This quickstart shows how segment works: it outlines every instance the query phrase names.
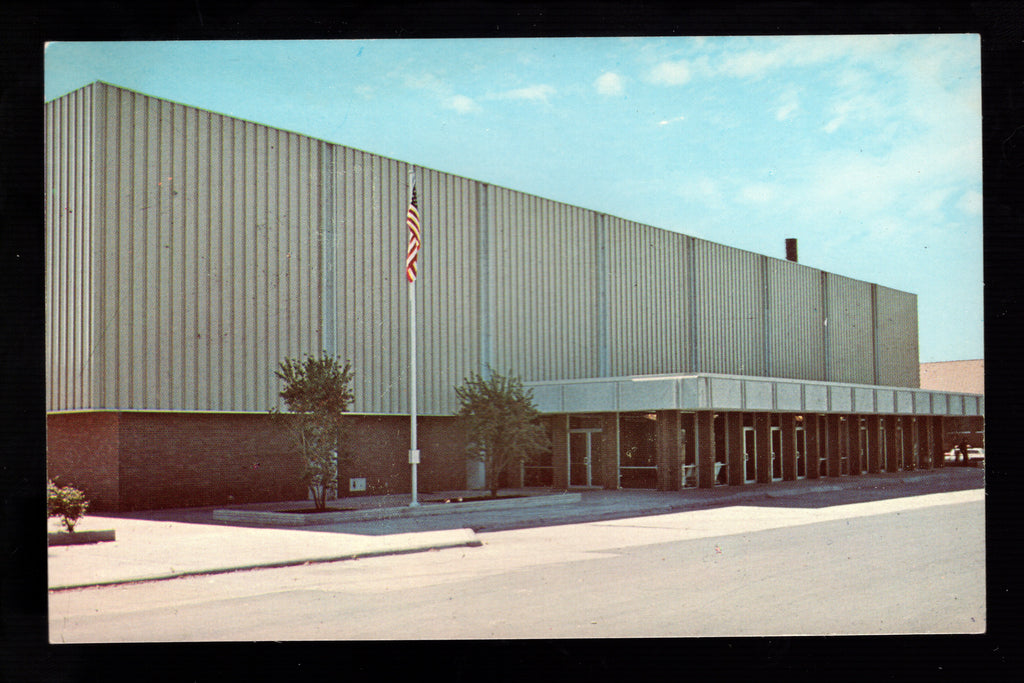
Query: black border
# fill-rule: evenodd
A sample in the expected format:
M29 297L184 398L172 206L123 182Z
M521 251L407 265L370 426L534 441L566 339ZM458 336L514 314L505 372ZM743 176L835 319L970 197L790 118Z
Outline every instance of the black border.
M861 671L890 678L900 673L919 673L937 680L972 676L999 677L1020 668L1017 632L1020 554L1017 539L1021 514L1010 501L1021 479L1009 427L1019 408L1018 321L1022 319L1018 281L1024 171L1024 81L1024 13L1019 2L698 3L634 2L359 2L142 2L112 1L85 3L7 1L0 10L0 141L0 210L2 232L4 433L2 457L4 551L0 676L6 680L100 680L116 669L134 677L167 680L330 676L384 679L437 673L448 679L522 679L524 675L572 673L584 676L702 675L738 669L814 676ZM732 35L918 33L980 33L981 37L984 130L986 385L988 472L988 633L980 636L925 636L882 638L795 638L623 641L548 641L449 643L293 643L54 646L47 645L44 517L45 430L43 386L42 165L43 43L49 40L197 40L315 38L412 38L655 35Z

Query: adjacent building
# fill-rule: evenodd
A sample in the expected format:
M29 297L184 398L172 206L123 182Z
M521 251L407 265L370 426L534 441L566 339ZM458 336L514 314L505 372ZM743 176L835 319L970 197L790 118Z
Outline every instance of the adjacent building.
M421 492L474 486L479 474L465 464L454 389L471 371L511 370L530 385L552 437L552 452L507 475L509 486L711 487L939 466L951 419L983 425L984 397L973 393L922 389L919 382L916 295L723 245L97 82L46 104L47 457L49 474L86 490L96 509L130 509L305 497L291 445L266 417L279 402L274 371L281 359L324 352L351 360L356 373L354 460L340 472L343 489L409 491L408 300L404 269L409 170L415 173L423 233L417 283L418 401Z
M985 394L984 359L979 359L921 363L920 368L921 387L925 389L948 392L975 394L981 396ZM972 448L984 448L985 442L984 421L965 417L951 419L946 426L947 437L955 444L963 444Z

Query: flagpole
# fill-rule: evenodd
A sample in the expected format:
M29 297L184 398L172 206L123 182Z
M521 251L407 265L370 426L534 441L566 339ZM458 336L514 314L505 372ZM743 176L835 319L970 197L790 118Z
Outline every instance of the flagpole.
M409 337L410 359L410 441L409 460L411 468L411 497L410 508L419 506L418 497L417 467L419 462L419 452L417 442L417 418L416 385L417 372L416 367L416 327L415 304L415 277L408 283L409 305ZM409 203L411 207L414 190L414 172L411 168L408 173L410 194Z

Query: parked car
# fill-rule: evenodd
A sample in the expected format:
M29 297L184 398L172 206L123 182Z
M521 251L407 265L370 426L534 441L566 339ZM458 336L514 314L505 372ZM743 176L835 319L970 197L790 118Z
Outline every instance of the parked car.
M970 447L967 450L967 456L968 462L975 460L979 460L984 461L984 448ZM944 453L946 463L954 463L962 459L958 448L956 447Z

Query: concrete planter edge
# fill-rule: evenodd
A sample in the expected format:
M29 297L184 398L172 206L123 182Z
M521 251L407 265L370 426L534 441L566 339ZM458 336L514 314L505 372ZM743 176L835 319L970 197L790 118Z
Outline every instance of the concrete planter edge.
M435 504L425 503L421 507L369 508L361 510L333 513L307 514L225 509L218 509L213 512L214 520L227 522L264 524L272 526L304 526L344 522L367 521L398 517L410 517L521 508L527 508L581 502L581 494L577 492L524 497L510 500L486 501L459 503Z
M64 531L48 532L48 546L87 544L103 542L115 541L115 530L97 530L93 531L80 531L71 533Z

